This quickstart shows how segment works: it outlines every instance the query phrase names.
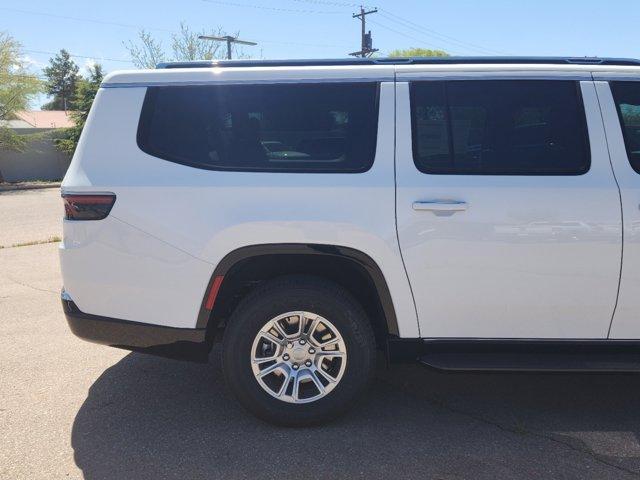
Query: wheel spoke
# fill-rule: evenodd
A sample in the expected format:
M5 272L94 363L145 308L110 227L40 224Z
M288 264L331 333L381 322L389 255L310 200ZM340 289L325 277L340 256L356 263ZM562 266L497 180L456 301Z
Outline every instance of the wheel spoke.
M337 378L334 377L329 374L320 367L319 365L315 371L321 375L328 381L335 384L337 382Z
M267 375L273 373L275 370L282 369L284 370L283 365L282 363L276 363L264 369L259 371L256 375L258 378L262 378Z
M279 320L273 322L273 325L280 335L282 335L283 339L286 340L288 336L287 335L285 331L282 327L279 322Z
M304 312L298 312L299 323L298 324L298 330L296 334L295 335L296 337L300 337L303 333L304 329L304 325L306 318Z
M340 342L341 339L339 337L335 337L331 339L326 341L319 344L320 348L324 348L335 344L339 342Z
M317 389L320 395L324 395L325 393L325 388L324 386L317 376L315 372L311 372L310 375L309 375Z
M293 379L294 383L293 387L292 396L295 402L299 400L299 394L300 376L296 373Z
M259 335L263 338L273 343L277 346L279 347L282 345L283 341L279 339L270 333L269 332L261 331Z
M291 373L288 369L285 374L285 378L279 390L276 394L277 397L281 397L286 391L291 379Z
M335 351L321 351L316 354L316 357L326 358L335 357L344 357L346 353L337 350Z
M260 365L267 362L276 360L279 356L277 354L270 357L263 357L253 358L252 361L255 364Z

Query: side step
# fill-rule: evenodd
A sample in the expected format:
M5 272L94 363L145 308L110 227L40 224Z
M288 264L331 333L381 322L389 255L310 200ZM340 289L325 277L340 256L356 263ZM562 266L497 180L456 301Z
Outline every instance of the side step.
M557 372L595 372L640 373L640 340L617 340L551 339L547 340L479 339L401 339L397 337L389 337L387 345L388 358L391 363L416 361L433 368L446 371Z
M626 353L593 354L547 353L436 353L423 354L418 360L423 364L439 370L452 371L466 371L563 372L635 372L640 373L640 354Z

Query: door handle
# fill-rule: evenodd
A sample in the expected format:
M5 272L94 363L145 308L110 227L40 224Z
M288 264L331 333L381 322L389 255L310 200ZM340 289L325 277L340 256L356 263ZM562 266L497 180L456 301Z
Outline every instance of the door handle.
M448 212L452 212L463 211L467 210L468 206L466 202L462 201L440 200L436 200L432 201L418 201L413 203L412 206L413 209L419 211Z

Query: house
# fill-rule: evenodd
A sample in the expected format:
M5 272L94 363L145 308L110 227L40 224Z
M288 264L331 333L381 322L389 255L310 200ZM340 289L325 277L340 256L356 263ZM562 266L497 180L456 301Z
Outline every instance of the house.
M33 135L24 151L19 152L4 150L0 150L0 181L12 182L36 180L57 180L63 177L70 163L71 157L55 148L52 135L45 135L56 130L71 127L74 123L68 111L16 111L13 119L0 122L0 126L8 127L19 135Z
M60 128L67 128L73 126L74 123L68 111L37 111L19 111L15 113L16 119L8 121L10 129L19 129L48 130Z

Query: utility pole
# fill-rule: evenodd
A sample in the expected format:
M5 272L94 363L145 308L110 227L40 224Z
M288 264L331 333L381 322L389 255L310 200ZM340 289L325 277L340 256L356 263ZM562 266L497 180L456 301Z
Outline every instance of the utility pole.
M359 18L361 22L361 51L349 53L350 56L353 56L365 58L369 56L379 50L372 48L372 42L371 31L366 32L366 15L372 14L378 12L377 8L367 11L366 12L364 6L360 6L360 14L353 14L351 18Z
M232 59L232 43L254 46L258 44L255 42L248 41L237 39L239 38L227 35L222 37L203 35L197 37L202 40L225 41L227 46L227 59Z

